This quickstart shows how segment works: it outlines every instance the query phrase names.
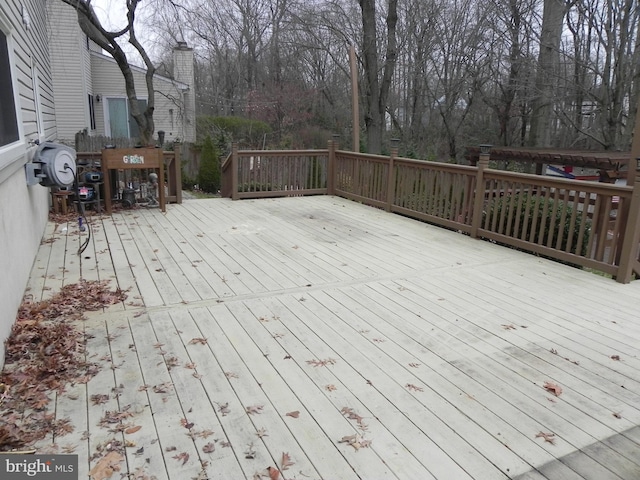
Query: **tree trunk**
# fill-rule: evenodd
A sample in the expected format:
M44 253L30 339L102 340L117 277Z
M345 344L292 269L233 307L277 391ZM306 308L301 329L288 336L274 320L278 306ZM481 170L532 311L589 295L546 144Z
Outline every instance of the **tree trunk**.
M362 11L363 31L363 42L362 49L365 77L365 83L364 94L366 99L364 116L367 135L367 149L368 153L380 154L382 149L382 140L385 124L385 116L391 81L396 62L397 48L396 36L397 12L397 0L389 0L387 20L387 40L386 57L383 72L382 82L378 78L378 50L376 20L375 0L358 0Z
M544 0L543 19L538 60L538 70L536 76L534 101L530 125L529 146L536 147L551 147L550 129L553 110L554 86L555 71L557 72L559 60L559 52L565 9L564 0Z

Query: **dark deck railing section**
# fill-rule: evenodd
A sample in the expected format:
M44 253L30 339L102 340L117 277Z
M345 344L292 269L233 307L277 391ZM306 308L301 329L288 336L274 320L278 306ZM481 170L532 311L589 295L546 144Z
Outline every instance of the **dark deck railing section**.
M334 142L330 141L327 150L285 151L238 151L235 146L222 166L223 182L222 195L233 199L322 194L335 195L455 230L572 264L595 269L612 275L620 282L629 283L634 273L640 275L638 256L640 236L640 169L636 175L635 187L557 178L489 169L489 154L479 154L475 167L401 158L393 151L390 156L371 155L339 150Z

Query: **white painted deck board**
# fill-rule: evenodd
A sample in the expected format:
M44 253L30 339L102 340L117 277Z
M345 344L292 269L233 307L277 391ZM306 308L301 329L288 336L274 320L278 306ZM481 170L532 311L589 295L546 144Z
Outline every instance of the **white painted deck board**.
M87 384L56 398L59 415L71 416L77 431L53 441L61 445L76 442L84 479L91 464L87 456L114 434L96 426L105 411L136 406L131 422L143 426L136 434L115 436L136 444L126 449L129 473L141 466L161 480L195 478L203 471L211 478L252 478L268 466L279 467L282 453L287 451L295 463L281 478L483 479L576 480L580 478L638 480L640 467L640 282L620 286L611 280L342 199L323 196L232 202L226 199L192 200L166 209L119 211L111 217L93 217L92 242L81 260L76 254L80 240L75 223L48 227L46 237L56 240L42 245L33 268L28 291L35 299L48 297L63 285L81 279L108 279L131 295L123 304L92 314L85 326L90 334L89 355L108 366ZM357 450L337 440L361 430L339 411L348 406L364 417L371 446ZM555 380L565 391L553 403L541 383ZM90 395L110 392L108 404L91 405ZM555 445L534 436L541 431L556 433ZM316 368L306 361L335 358L334 364ZM248 415L245 407L263 404L263 414ZM166 393L154 393L153 385L172 385ZM173 456L183 452L190 455L185 465ZM255 458L246 458L247 444L253 443ZM182 422L194 422L192 439ZM192 338L207 338L206 344L189 343ZM219 406L228 402L230 413L223 415ZM206 430L213 432L207 439L194 434ZM285 415L294 409L301 412L297 419ZM268 436L255 435L263 427Z

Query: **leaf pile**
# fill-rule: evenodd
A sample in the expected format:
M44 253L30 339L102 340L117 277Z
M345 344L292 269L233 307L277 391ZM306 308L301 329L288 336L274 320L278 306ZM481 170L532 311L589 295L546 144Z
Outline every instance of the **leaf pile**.
M96 311L107 305L123 301L127 295L120 290L109 291L107 282L82 282L68 285L50 299L40 302L24 301L19 309L16 321L5 346L5 366L0 376L0 384L4 385L0 397L0 452L32 444L52 432L65 433L70 427L60 428L53 415L46 415L43 411L49 403L51 392L62 393L68 383L85 383L99 371L99 365L85 361L85 336L76 321L82 319L84 311Z

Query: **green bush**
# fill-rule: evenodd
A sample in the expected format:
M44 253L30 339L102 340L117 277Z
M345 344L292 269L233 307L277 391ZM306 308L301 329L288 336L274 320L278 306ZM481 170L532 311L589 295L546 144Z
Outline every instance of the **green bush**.
M207 136L204 141L201 153L201 160L198 175L198 183L202 191L212 193L216 193L220 190L221 180L221 176L219 156L217 151L214 147L211 137Z
M552 238L551 247L555 248L559 234L562 233L562 239L560 247L562 251L566 250L573 210L573 205L562 201L558 201L554 217L554 200L541 198L534 195L522 194L515 194L493 199L487 207L483 215L482 228L487 225L490 230L495 218L497 229L500 224L500 219L504 209L503 233L510 232L510 236L519 238L522 234L526 222L526 241L530 240L534 218L537 218L532 242L537 243L541 240L541 245L547 245L548 234L552 231ZM583 212L577 211L573 230L572 242L569 253L586 256L591 230L591 222ZM582 245L580 251L576 251L579 233L583 222L585 222ZM544 228L541 228L540 222L546 206L546 211ZM518 206L521 202L520 213L518 216ZM564 213L564 222L561 221ZM536 210L536 201L538 202Z
M271 132L271 128L267 123L260 121L246 118L230 116L226 117L215 117L207 115L202 115L197 117L196 124L196 129L198 141L209 136L216 139L219 148L224 154L232 142L237 142L244 148L261 149L264 143L265 136Z

